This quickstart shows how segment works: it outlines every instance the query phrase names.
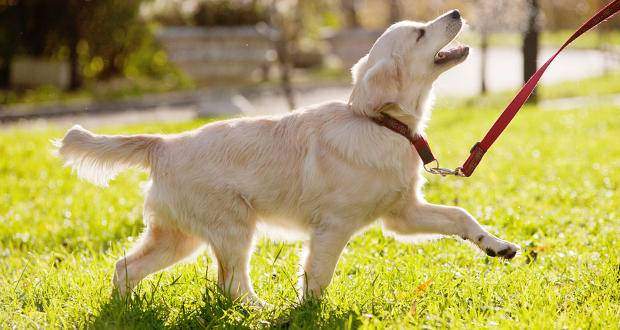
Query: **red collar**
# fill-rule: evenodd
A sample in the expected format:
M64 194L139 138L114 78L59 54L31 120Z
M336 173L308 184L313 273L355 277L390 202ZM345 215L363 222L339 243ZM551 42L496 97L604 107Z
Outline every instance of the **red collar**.
M394 107L400 107L394 103L387 103L376 111L380 113L379 117L371 117L372 120L379 125L389 129L394 132L399 134L407 139L414 147L425 165L435 161L435 158L428 144L422 135L418 134L412 134L411 129L406 124L387 114L384 111Z

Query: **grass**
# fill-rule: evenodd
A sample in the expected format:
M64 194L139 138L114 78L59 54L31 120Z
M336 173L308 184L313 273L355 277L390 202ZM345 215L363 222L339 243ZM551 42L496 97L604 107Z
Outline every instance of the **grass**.
M257 293L273 307L261 310L245 307L222 296L216 288L213 260L205 253L193 263L179 265L144 280L133 299L123 300L111 295L111 276L114 262L129 248L142 228L140 186L147 176L135 170L122 174L106 190L78 180L50 152L49 140L64 134L59 128L30 129L14 128L0 130L0 325L9 328L134 328L138 329L218 327L233 328L409 328L617 328L620 317L619 193L620 177L620 110L612 107L587 108L576 111L543 111L534 107L526 108L488 154L472 178L430 178L425 190L428 201L463 206L493 232L524 247L523 254L510 262L489 258L455 238L411 245L383 236L378 226L348 243L324 300L298 305L294 288L300 244L286 244L261 240L253 257L251 274ZM429 139L443 165L456 166L464 159L470 146L481 137L499 110L471 100L458 110L437 109L431 122ZM176 124L158 124L96 129L100 132L175 132L203 125L205 120Z
M139 77L128 77L112 79L107 81L87 81L81 89L74 91L64 91L54 86L48 85L35 88L4 90L0 89L0 106L5 105L30 105L34 106L59 103L63 104L75 102L86 102L109 101L120 100L143 96L149 94L161 93L188 90L196 88L190 80L181 74L176 72L159 78Z
M541 100L550 100L568 98L582 97L585 99L603 97L618 94L620 94L620 72L616 71L611 71L605 75L596 77L592 77L575 81L567 81L556 84L544 85L537 86L537 92ZM484 96L479 96L460 98L443 98L437 100L440 107L458 108L495 109L498 111L504 108L512 99L516 95L517 89L494 93L490 93Z
M615 46L620 45L620 32L613 30L606 31L603 35L600 31L596 30L583 35L572 43L570 47L576 49L598 49L603 45L608 45ZM519 33L511 32L498 32L490 34L488 42L490 47L520 47L522 44L522 37ZM573 34L577 27L573 30L545 31L541 33L540 45L544 47L559 47ZM480 45L480 38L479 34L472 32L463 34L462 41L471 45Z

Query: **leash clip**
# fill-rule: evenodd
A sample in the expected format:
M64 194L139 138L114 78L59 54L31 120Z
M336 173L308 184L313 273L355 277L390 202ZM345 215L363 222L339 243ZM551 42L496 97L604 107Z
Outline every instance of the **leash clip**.
M427 167L427 163L423 166L426 172L444 177L450 175L458 176L461 177L465 177L465 174L463 172L461 167L459 167L453 170L451 169L439 167L439 163L436 159L432 161L436 164L435 165L434 167Z

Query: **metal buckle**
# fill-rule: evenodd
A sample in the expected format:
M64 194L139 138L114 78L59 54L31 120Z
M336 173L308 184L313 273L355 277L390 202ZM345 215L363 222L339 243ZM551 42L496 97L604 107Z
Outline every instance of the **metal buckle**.
M461 167L459 167L453 170L452 169L444 168L439 167L439 162L436 160L434 160L435 165L436 166L428 168L426 164L423 166L425 170L429 173L437 175L441 175L443 177L450 175L458 176L461 177L465 177Z

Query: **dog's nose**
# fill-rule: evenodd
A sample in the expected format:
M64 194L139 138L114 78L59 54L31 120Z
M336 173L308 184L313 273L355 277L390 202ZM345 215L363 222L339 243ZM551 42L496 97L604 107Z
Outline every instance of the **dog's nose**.
M450 13L450 17L453 19L460 19L461 16L459 11L455 9L456 10L454 10Z

